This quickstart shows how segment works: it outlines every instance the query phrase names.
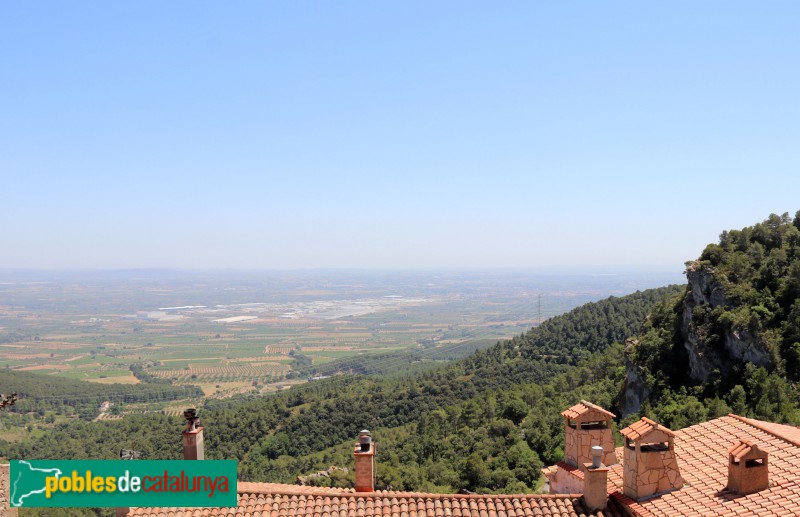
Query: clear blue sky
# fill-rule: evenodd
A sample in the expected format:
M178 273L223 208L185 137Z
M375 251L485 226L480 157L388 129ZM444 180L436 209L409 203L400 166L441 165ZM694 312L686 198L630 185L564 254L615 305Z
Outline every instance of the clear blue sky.
M0 267L60 268L205 267L256 268L358 267L372 268L663 265L677 270L723 230L757 223L771 213L800 210L800 3L796 2L288 2L84 2L4 2L0 15Z

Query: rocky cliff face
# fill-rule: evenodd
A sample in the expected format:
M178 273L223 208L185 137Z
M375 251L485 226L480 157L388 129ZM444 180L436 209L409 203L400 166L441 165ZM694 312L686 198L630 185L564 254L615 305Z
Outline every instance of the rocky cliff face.
M684 345L689 354L690 378L697 383L705 383L713 370L719 370L722 375L728 374L732 365L739 362L751 362L759 366L770 366L770 356L761 337L745 329L737 329L726 327L722 333L715 336L714 341L701 339L698 332L698 327L694 313L696 307L706 305L712 309L727 305L724 288L715 277L712 269L700 267L691 263L687 268L687 276L689 287L683 306L681 329Z
M621 415L624 418L631 414L639 411L644 400L648 397L650 392L644 379L642 369L631 360L631 350L638 344L634 338L627 341L625 350L626 368L626 375L621 398L619 404Z
M732 365L742 362L751 362L759 366L770 366L771 361L770 356L761 336L744 329L733 328L716 325L717 333L709 334L710 325L701 321L696 315L706 309L707 314L716 307L727 307L729 303L723 286L714 275L713 269L693 263L687 266L688 287L680 312L676 314L680 334L679 338L688 353L689 367L689 377L693 382L701 384L707 382L713 371L718 370L722 376L729 375ZM636 345L636 340L630 340L626 349L626 379L619 402L619 408L623 417L640 410L642 402L649 396L651 387L647 385L642 367L630 359L634 356L631 352Z

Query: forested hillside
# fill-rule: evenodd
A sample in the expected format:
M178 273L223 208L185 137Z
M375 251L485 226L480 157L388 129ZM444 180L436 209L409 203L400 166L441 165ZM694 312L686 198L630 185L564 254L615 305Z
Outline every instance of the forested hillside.
M624 377L622 345L611 346L637 331L653 304L680 291L678 287L666 287L588 304L549 321L524 335L476 353L466 359L438 369L402 379L388 379L375 376L340 376L295 387L284 393L246 401L217 402L201 409L201 421L206 429L207 458L239 458L242 480L293 482L296 476L331 465L350 466L351 442L361 428L370 428L378 442L379 486L398 489L523 491L533 489L539 478L539 466L560 459L562 435L560 410L584 396L611 407ZM20 444L0 443L1 455L19 458L115 457L121 447L143 450L147 458L174 458L180 456L180 419L160 416L138 416L117 422L67 423L52 432Z
M40 414L47 412L54 412L67 415L74 415L87 420L97 416L101 404L106 401L116 404L123 404L139 402L156 402L202 396L202 391L195 387L178 387L163 383L152 384L146 383L129 385L121 384L99 384L61 377L7 369L0 369L0 386L7 390L17 392L19 402L5 411L12 413L23 413L36 412Z
M697 260L687 263L688 284L681 294L656 307L642 334L630 343L627 352L629 360L625 392L620 404L624 412L648 414L675 428L701 421L705 418L701 408L710 405L729 408L739 414L785 423L800 424L800 411L796 383L800 378L800 211L791 219L788 214L774 215L752 227L722 232L719 243L708 245Z

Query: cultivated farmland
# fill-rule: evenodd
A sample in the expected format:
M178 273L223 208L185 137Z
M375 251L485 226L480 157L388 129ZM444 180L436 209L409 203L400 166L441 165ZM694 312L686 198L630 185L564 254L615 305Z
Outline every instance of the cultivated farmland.
M524 332L542 320L590 300L664 282L650 278L564 277L519 274L459 273L290 273L212 274L84 273L64 274L59 277L26 278L21 272L0 274L0 367L105 383L156 382L200 386L209 398L273 391L319 375L317 368L327 365L326 375L346 370L349 360L374 353L386 358L400 352L415 351L419 361L448 359ZM386 359L385 368L404 368L403 364Z

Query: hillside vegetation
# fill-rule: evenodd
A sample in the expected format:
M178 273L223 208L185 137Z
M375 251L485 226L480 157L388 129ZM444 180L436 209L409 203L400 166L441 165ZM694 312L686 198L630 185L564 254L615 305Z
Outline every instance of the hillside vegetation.
M201 410L208 458L238 458L242 480L292 483L299 476L332 466L351 467L352 443L360 429L370 428L377 443L377 488L450 492L460 489L487 492L521 492L535 490L540 482L539 467L560 460L563 454L563 422L559 412L584 397L625 416L616 424L622 426L644 415L676 429L731 412L779 422L800 423L796 383L800 374L800 213L793 219L785 214L744 229L723 232L719 244L708 245L697 261L687 263L687 285L661 288L587 304L512 339L478 351L464 359L434 369L409 357L366 358L351 369L341 362L337 369L366 373L388 371L382 361L407 363L415 371L405 376L338 375L266 397L208 402ZM180 458L180 418L141 414L110 422L69 421L21 443L0 442L0 454L16 458L115 458L120 447L141 450L146 458ZM332 476L311 478L315 484L353 485L352 473L335 472Z
M452 491L462 488L485 491L528 491L537 485L541 465L561 458L562 422L558 412L583 396L611 406L625 375L622 347L615 344L636 331L654 303L678 292L679 287L666 287L584 305L564 315L546 321L539 328L444 367L399 380L374 376L338 376L296 387L276 395L249 400L209 403L201 412L208 458L239 458L241 478L246 480L293 482L296 476L333 465L350 466L351 444L360 429L370 428L378 442L378 486L398 489ZM19 444L0 443L0 454L17 458L51 458L116 457L120 447L142 450L147 458L178 458L181 419L145 414L111 422L69 422L51 432ZM353 481L346 477L335 481L346 484ZM587 359L591 352L605 352Z
M97 417L101 403L107 401L116 404L120 404L168 401L202 396L202 391L195 387L176 387L167 383L117 384L99 384L50 375L46 375L8 369L0 369L0 386L7 391L15 391L20 399L13 407L8 408L7 412L14 414L55 412L59 414L72 415L85 419Z
M704 420L703 406L713 405L721 411L729 409L739 414L797 425L800 421L796 383L800 378L800 211L794 217L771 215L765 221L743 229L722 232L718 244L709 244L696 261L687 262L688 284L681 294L657 306L639 338L630 342L627 352L629 363L626 389L621 406L624 412L648 414L673 427L680 427Z

